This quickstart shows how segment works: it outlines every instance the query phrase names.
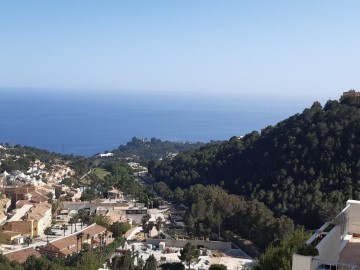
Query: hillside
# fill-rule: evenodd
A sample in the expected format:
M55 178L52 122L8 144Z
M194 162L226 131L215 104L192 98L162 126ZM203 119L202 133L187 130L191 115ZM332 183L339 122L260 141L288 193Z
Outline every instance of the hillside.
M198 142L194 143L186 142L173 142L165 140L165 141L156 138L146 139L141 139L134 136L131 141L119 146L118 148L112 151L113 155L110 159L131 159L137 161L141 160L145 161L156 160L167 157L171 158L177 154L185 151L201 147L206 143Z
M240 194L263 202L279 216L284 213L300 224L312 227L332 218L337 211L342 208L348 199L360 199L360 98L348 98L342 101L328 101L323 108L320 103L316 102L309 108L273 126L269 126L263 129L260 134L255 131L241 138L234 137L224 143L204 146L199 149L181 154L172 160L166 160L159 164L149 163L149 170L157 181L163 181L173 189L177 187L185 188L197 184L214 184L220 186L234 194Z

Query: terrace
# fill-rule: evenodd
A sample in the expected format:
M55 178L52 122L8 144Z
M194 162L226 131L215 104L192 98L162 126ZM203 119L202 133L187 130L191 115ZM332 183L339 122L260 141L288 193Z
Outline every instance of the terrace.
M312 235L306 242L307 244L315 247L320 253L316 256L306 256L298 254L293 254L292 270L323 270L327 269L334 270L360 270L360 201L348 200L346 206L331 222L327 222Z

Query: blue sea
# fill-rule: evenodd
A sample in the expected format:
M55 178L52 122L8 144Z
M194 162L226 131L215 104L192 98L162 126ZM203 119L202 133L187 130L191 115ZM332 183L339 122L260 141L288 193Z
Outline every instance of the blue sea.
M60 153L89 156L102 152L106 150L110 151L129 141L134 137L149 139L155 137L164 140L187 142L208 142L212 140L227 140L233 136L240 136L255 130L260 130L268 125L272 125L296 113L302 112L304 108L311 106L311 102L259 98L237 97L206 95L176 95L156 93L138 92L113 93L101 91L94 91L18 89L0 89L0 142L5 143L27 145L41 148Z

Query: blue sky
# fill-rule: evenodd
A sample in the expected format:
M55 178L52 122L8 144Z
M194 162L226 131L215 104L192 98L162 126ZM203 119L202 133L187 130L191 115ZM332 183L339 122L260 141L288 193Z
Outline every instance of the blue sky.
M222 95L246 97L270 96L324 100L338 98L342 91L352 88L360 89L359 65L360 61L360 1L221 1L183 0L105 1L77 0L27 1L0 1L0 87L23 87L53 89L105 90L120 93L128 91L185 95Z

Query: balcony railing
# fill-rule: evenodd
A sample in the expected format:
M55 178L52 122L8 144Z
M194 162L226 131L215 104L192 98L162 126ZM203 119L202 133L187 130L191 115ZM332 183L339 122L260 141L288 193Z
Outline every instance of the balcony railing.
M313 262L315 262L316 270L358 270L358 269L357 265L344 263L338 262L329 261L321 260L313 258Z

